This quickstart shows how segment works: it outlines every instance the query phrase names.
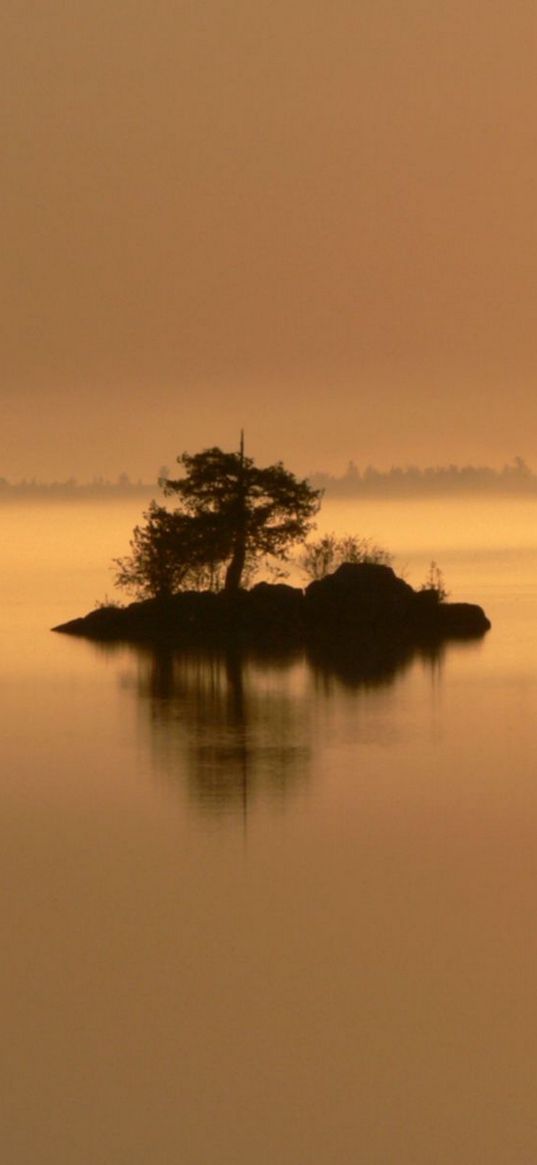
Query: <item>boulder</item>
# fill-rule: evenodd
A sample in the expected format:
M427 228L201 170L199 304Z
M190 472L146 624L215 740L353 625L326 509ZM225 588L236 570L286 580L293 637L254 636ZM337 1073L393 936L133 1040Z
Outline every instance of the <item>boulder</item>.
M396 576L391 567L378 564L344 563L332 574L311 583L306 590L306 607L308 626L348 633L367 630L372 631L391 628L396 624L403 626L411 617L414 607L415 593L410 585Z
M439 632L443 637L454 638L466 638L480 636L490 629L491 624L480 605L460 602L439 604L437 610L437 616Z

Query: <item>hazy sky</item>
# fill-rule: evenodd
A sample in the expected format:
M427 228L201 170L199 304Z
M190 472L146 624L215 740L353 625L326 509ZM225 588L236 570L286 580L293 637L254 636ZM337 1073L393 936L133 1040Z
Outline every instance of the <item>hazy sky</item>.
M536 306L537 108L536 9L534 0L155 0L3 0L0 17L3 165L2 441L0 475L90 476L95 472L151 475L183 449L235 442L243 423L250 450L264 461L282 457L293 469L344 469L347 458L373 463L480 460L498 464L518 453L537 462L537 317Z

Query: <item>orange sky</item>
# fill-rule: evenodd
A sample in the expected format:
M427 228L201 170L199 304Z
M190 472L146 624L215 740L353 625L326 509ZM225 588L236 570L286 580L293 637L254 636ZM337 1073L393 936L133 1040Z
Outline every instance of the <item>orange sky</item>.
M397 0L153 0L3 1L0 22L3 88L3 290L1 475L90 476L95 472L152 475L184 448L233 443L244 423L251 451L266 461L282 456L296 470L343 469L348 458L377 464L469 460L501 463L518 453L537 464L536 321L537 92L535 4L529 0Z

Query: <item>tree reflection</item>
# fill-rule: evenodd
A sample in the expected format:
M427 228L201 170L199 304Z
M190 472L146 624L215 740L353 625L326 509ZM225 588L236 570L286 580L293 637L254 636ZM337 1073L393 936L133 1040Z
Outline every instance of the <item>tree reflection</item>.
M272 658L269 663L246 657L236 649L222 653L181 653L170 651L139 652L137 687L145 712L149 712L153 744L159 761L170 772L185 770L190 794L202 808L217 812L240 809L246 817L253 800L261 793L278 799L307 777L310 753L308 707L303 690L294 681L293 660Z
M243 651L237 644L224 651L183 651L139 645L102 644L96 649L107 654L126 651L135 662L134 679L131 667L123 678L125 685L135 687L145 732L149 724L155 767L175 780L186 781L189 796L203 811L242 813L245 822L251 807L260 797L279 803L309 778L312 750L318 742L314 728L320 701L337 699L338 688L368 698L373 691L394 685L417 658L437 675L446 647L431 642L416 648L377 639L373 642L350 647L319 642L295 651L254 653Z

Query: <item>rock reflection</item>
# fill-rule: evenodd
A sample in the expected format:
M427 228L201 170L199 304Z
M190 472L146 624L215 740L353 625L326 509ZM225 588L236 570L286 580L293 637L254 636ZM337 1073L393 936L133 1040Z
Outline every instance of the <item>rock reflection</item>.
M435 671L439 668L449 645L435 641L425 642L417 646L406 643L390 642L377 638L362 645L362 650L356 651L356 644L349 644L347 648L341 641L333 647L326 643L309 645L307 654L308 662L316 677L327 691L337 682L346 688L367 690L390 685L418 659L426 663Z

